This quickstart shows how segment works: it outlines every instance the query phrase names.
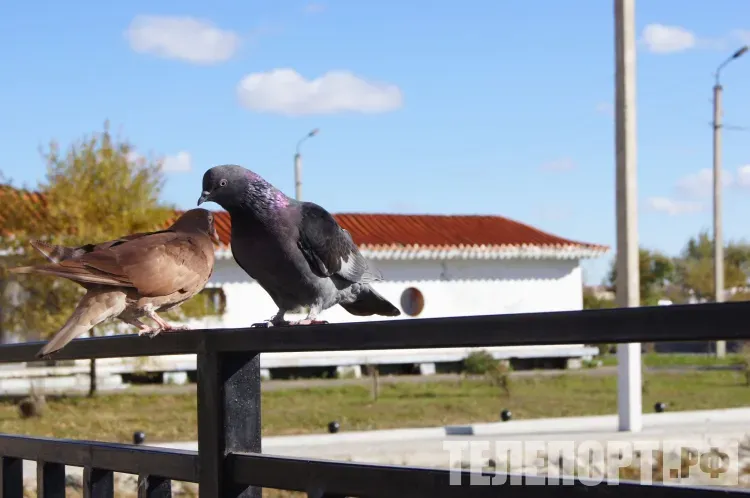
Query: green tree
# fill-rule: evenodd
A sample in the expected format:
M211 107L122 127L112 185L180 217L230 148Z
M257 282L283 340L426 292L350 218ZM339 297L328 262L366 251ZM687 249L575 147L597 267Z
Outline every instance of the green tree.
M4 227L0 247L6 256L0 259L0 279L13 288L11 292L0 293L0 308L13 310L3 314L3 329L11 331L20 331L29 339L49 337L59 329L73 310L83 291L81 287L64 279L32 277L5 279L4 268L39 262L40 258L28 243L31 238L43 238L52 243L71 246L107 240L130 233L155 230L165 226L175 214L174 208L159 202L163 176L160 160L149 160L135 155L132 144L112 137L106 122L103 132L84 137L62 152L54 141L42 154L48 169L46 178L33 190L4 187L0 192L0 226ZM99 335L119 325L117 321L110 321L95 328L92 334ZM201 315L205 306L185 303L192 316ZM92 378L90 394L94 394L96 387L95 360L91 361ZM198 301L207 299L199 294Z
M698 299L714 300L714 261L713 257L714 241L704 230L696 236L688 240L677 262L676 268L677 280L685 293L690 293ZM750 269L750 245L739 242L730 242L725 248L724 269L725 289L742 288L747 287L748 273Z
M657 251L641 248L639 252L640 304L646 306L652 306L657 304L660 299L664 297L666 290L675 277L675 264L672 258ZM616 292L616 281L617 277L616 258L614 258L611 264L609 273L607 279L607 283L612 290Z

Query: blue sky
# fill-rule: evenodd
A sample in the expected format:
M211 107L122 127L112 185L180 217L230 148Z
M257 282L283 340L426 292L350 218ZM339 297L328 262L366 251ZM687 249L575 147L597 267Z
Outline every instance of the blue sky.
M296 141L317 126L321 133L304 144L303 196L335 211L502 214L565 237L615 246L613 121L612 114L614 63L612 1L577 2L473 0L465 3L441 0L427 2L328 0L181 2L154 1L53 3L30 0L6 5L0 18L0 115L0 169L17 183L35 184L45 173L37 148L54 138L63 144L100 129L106 118L143 153L169 157L164 199L186 209L195 205L203 172L214 164L237 163L255 170L292 196L294 191L292 162ZM640 1L636 8L638 39L638 150L639 232L642 245L676 254L690 235L711 227L711 177L701 170L711 167L711 90L715 66L750 39L750 3L718 0L711 5L672 0ZM723 150L728 180L725 199L725 238L747 238L750 224L744 222L750 203L750 152L750 55L732 63L723 73L726 123L748 130L726 130ZM612 255L586 265L587 281L600 281Z

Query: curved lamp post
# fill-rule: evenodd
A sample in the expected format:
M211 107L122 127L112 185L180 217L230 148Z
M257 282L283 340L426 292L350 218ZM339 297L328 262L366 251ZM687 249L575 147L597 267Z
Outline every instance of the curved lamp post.
M308 139L316 135L320 130L316 128L311 131L297 142L296 151L294 158L295 174L295 196L296 200L301 201L301 192L302 188L301 173L302 166L301 162L300 147L303 142Z
M745 54L749 50L748 46L743 46L718 66L715 75L715 84L713 90L713 199L714 256L714 302L724 302L724 268L722 215L721 208L722 201L721 148L721 130L722 126L721 119L723 111L722 106L722 87L720 83L720 71L731 62ZM726 341L716 341L716 357L722 357L726 356Z

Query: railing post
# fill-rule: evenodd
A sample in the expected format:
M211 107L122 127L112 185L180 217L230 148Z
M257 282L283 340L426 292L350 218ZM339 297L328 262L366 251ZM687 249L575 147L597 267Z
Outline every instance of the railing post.
M140 475L138 479L138 489L137 498L171 498L172 496L171 480L157 476L147 475Z
M83 475L83 498L114 498L114 472L110 470L104 469L85 467Z
M226 457L229 452L261 452L260 354L245 352L218 352L212 349L209 336L197 358L198 388L198 435L200 467L199 493L202 498L261 498L262 488L236 485L228 474L225 465Z
M37 461L37 494L38 498L65 498L65 464Z
M4 457L0 457L0 498L23 498L23 460L15 458Z

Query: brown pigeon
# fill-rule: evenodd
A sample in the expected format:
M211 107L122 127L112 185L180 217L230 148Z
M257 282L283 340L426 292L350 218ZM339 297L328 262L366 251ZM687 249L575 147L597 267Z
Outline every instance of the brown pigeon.
M35 240L29 241L31 245L51 262L55 263L80 256L87 253L115 246L123 242L151 234L157 232L149 232L147 233L137 233L109 241L96 244L87 244L77 247L67 247L59 245L50 244L41 240Z
M139 335L146 334L153 337L163 330L175 330L187 328L174 326L163 320L157 313L175 308L202 290L212 274L214 263L214 249L213 240L217 240L212 213L204 209L194 209L186 212L166 230L131 235L110 241L73 248L51 245L35 241L34 246L53 263L11 269L11 273L36 273L63 277L81 284L87 291L64 326L37 354L37 358L46 358L63 347L74 338L110 318L117 318L139 328ZM157 327L149 327L139 320L147 316L157 323Z

